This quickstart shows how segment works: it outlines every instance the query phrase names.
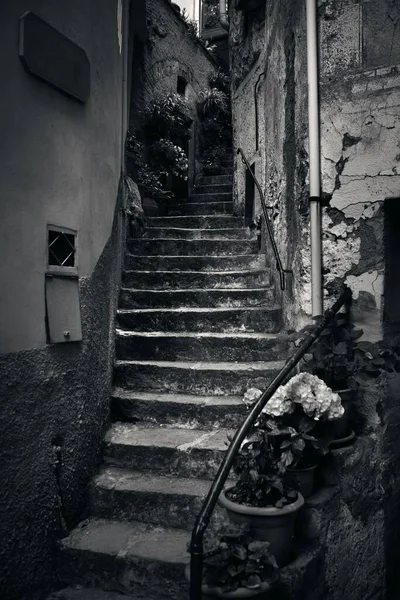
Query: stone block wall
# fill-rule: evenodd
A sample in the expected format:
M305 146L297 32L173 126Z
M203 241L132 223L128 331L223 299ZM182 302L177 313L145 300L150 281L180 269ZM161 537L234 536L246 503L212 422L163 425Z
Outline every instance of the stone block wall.
M143 109L156 97L177 92L177 86L178 76L183 77L187 83L185 95L191 110L191 115L195 122L197 118L196 105L200 91L207 89L210 75L214 74L218 69L217 64L211 54L202 46L200 42L191 36L180 14L173 6L169 0L146 0L147 34L144 43L137 40L132 67L131 124L132 130L141 126ZM197 155L196 147L197 142L195 133L194 138L195 147L190 151ZM199 165L198 161L195 165L190 165L196 170Z

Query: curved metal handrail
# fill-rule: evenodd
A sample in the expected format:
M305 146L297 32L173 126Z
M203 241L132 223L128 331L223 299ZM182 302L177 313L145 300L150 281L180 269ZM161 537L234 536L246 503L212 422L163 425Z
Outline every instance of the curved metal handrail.
M242 162L250 173L258 190L265 220L271 244L275 257L276 263L276 267L279 273L281 290L284 291L286 287L285 282L285 274L292 273L292 270L283 268L276 243L271 223L267 212L267 208L264 194L258 181L250 166L250 165L241 147L237 148L237 154L240 154Z
M202 575L203 563L203 537L220 494L227 479L235 457L248 432L269 400L288 375L305 354L310 347L319 336L328 323L344 304L351 299L351 290L346 286L343 292L331 308L327 310L323 316L319 317L319 322L306 337L292 356L253 406L232 440L195 522L192 532L190 548L191 557L190 570L190 600L201 600Z

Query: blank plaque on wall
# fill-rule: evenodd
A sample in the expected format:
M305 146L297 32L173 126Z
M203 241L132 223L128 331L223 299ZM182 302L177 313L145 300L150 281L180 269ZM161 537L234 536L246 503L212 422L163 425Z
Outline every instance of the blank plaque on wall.
M90 64L85 51L37 15L29 11L20 17L20 32L19 55L24 66L27 71L45 81L54 87L82 102L86 102L90 94Z
M61 275L52 275L46 274L45 281L46 315L47 320L48 338L49 343L73 342L80 341L82 338L78 282L78 277L65 276Z

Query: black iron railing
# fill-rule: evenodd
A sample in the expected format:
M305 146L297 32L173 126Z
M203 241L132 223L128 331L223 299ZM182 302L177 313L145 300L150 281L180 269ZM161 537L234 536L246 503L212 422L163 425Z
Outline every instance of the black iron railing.
M242 149L239 147L236 154L240 154L243 163L251 175L259 193L263 212L268 233L276 262L276 267L279 273L281 290L284 291L286 286L285 275L290 273L291 275L292 270L283 268L273 231L270 219L267 212L268 208L266 204L265 197L260 184L251 168L249 163Z
M227 479L235 457L243 441L268 401L318 337L329 322L342 306L350 300L351 292L349 288L345 287L344 291L330 309L328 309L304 340L293 355L253 406L245 420L237 431L231 442L197 518L192 533L190 548L191 557L190 572L190 600L201 600L201 594L203 563L203 537L220 494Z

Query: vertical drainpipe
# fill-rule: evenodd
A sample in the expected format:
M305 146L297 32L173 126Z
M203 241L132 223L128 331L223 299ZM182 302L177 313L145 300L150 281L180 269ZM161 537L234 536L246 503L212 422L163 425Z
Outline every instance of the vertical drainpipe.
M308 83L308 108L309 130L309 161L310 183L310 207L311 273L312 317L322 315L323 309L322 280L322 249L321 240L320 175L320 142L319 119L318 74L318 44L317 21L317 0L306 0L307 4L307 61Z
M219 0L219 11L220 21L221 25L224 29L229 30L229 20L227 10L227 1L225 0Z
M125 156L125 143L128 126L128 55L129 33L129 12L130 0L122 0L122 107L121 130L121 171L122 181L124 181L125 171L126 173Z

